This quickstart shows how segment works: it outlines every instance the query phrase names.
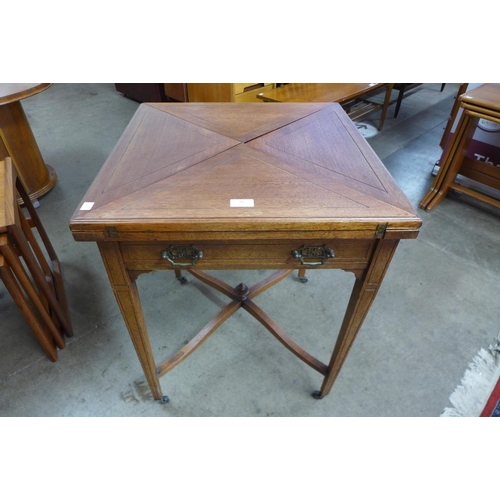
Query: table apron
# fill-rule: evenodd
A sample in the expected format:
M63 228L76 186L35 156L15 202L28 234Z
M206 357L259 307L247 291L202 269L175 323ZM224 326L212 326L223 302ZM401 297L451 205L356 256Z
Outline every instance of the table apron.
M129 270L153 270L190 268L204 270L229 269L289 269L294 268L363 269L367 267L372 255L375 240L355 240L337 239L335 240L316 240L299 242L295 241L251 242L246 241L240 242L221 243L184 241L180 242L173 241L149 243L119 243L125 267ZM175 263L180 265L174 265L161 256L165 251L172 247L177 249L182 248L194 248L202 252L203 256L192 263L189 259L182 259ZM320 248L324 246L334 251L334 257L326 258L322 264L316 263L322 261L321 257L304 259L304 263L292 255L295 250L299 250L303 246L309 248Z

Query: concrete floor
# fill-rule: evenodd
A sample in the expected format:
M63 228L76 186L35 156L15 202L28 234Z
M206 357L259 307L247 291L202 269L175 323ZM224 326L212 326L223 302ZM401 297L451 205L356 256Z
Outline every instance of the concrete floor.
M500 211L467 198L451 195L430 213L418 211L424 222L419 239L401 243L381 289L329 397L317 402L309 394L320 386L321 376L298 360L244 311L232 317L192 356L162 379L163 390L170 398L168 405L153 401L115 301L95 243L75 243L68 228L69 219L139 105L116 92L112 84L56 84L42 93L22 102L45 161L58 172L58 184L40 200L39 213L62 263L75 333L55 364L48 361L4 288L0 283L0 416L439 416L477 350L490 344L499 331ZM394 103L390 107L383 131L368 140L416 207L432 182L431 171L441 152L439 143L459 85L449 84L439 93L440 84L427 84L414 90L404 101L397 119L393 119ZM326 362L334 342L353 281L351 272L314 270L305 285L290 277L260 296L258 302L286 331L310 352ZM157 363L164 361L203 326L225 302L221 296L189 278L189 283L181 287L170 272L157 272L141 276L138 281ZM231 284L256 282L266 274L261 272L217 272ZM367 123L378 123L376 114Z

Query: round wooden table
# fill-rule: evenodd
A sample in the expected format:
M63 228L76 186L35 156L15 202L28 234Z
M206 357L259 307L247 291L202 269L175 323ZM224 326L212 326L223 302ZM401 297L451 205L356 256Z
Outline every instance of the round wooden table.
M47 83L12 83L10 84L0 84L0 160L8 156L12 158L13 162L30 198L34 200L46 193L55 185L57 177L53 168L45 164L30 126L20 101L25 98L38 94L52 85Z

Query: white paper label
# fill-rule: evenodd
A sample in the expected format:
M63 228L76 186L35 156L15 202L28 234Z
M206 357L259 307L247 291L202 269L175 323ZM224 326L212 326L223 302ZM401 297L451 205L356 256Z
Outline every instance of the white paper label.
M254 199L231 199L230 202L230 207L235 207L233 208L242 207L254 207Z
M91 210L94 204L94 202L84 202L81 207L80 210Z

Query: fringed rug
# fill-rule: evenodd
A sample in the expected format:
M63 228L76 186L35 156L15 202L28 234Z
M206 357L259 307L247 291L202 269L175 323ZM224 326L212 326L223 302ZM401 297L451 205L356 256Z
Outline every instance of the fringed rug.
M500 417L500 334L494 345L490 345L488 350L481 349L475 357L463 377L460 384L455 390L449 399L453 406L452 408L445 408L442 417Z

